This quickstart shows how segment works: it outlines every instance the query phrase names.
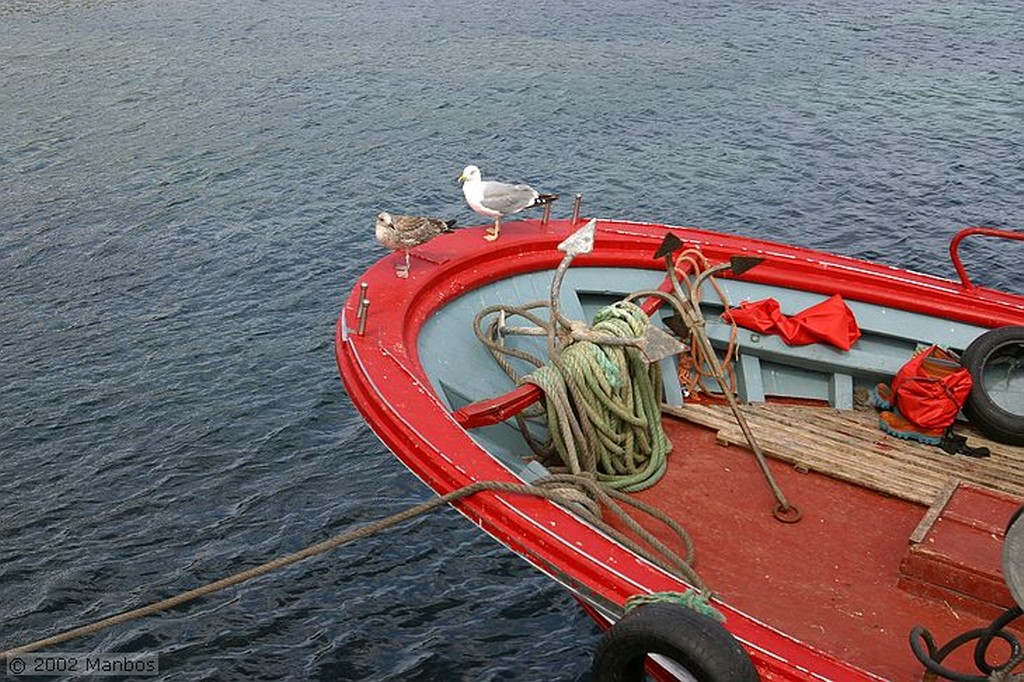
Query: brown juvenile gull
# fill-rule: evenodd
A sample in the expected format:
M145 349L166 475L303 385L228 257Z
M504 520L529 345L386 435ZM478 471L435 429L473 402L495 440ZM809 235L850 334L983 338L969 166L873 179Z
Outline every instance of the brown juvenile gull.
M452 232L451 227L455 224L455 220L446 220L428 217L405 215L394 215L382 210L376 218L375 231L376 240L382 245L394 251L401 250L405 252L405 263L395 267L396 277L407 278L410 266L410 249L424 243L445 232Z
M499 237L501 217L532 207L549 203L558 198L556 194L541 194L529 185L521 184L511 184L494 181L486 181L482 179L480 169L474 165L468 165L458 178L463 184L462 188L467 203L472 210L480 215L493 218L493 227L487 229L486 240L493 241Z

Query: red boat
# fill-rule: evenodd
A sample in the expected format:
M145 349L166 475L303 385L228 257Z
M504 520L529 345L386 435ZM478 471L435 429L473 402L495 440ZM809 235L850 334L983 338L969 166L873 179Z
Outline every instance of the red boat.
M1024 233L985 228L963 229L949 244L959 281L786 245L691 228L608 220L573 220L508 222L497 242L484 241L484 227L446 233L414 249L407 279L394 275L403 254L385 256L360 278L340 313L335 351L344 387L374 432L416 476L479 527L572 592L606 632L594 659L594 680L635 679L645 670L659 679L865 680L984 679L1020 669L1020 603L1024 578L1024 521L1016 523L1024 494L1024 296L974 285L957 251L963 238L1023 240ZM925 402L932 388L945 392L953 406ZM917 413L943 411L941 425Z

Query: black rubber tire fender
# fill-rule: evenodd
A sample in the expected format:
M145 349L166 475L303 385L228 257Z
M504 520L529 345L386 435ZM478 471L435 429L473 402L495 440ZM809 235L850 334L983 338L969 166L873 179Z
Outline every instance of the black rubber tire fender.
M605 632L596 651L592 668L593 682L633 682L645 679L644 662L647 654L658 654L672 660L700 682L757 682L760 678L750 658L733 636L719 623L682 605L669 603L651 603L633 610Z
M1004 326L987 331L975 339L967 348L961 357L961 364L968 369L974 381L963 409L967 418L986 435L994 440L1013 445L1024 445L1024 414L1016 414L1005 409L995 402L986 390L982 379L986 366L992 361L1015 349L1015 353L1021 353L1024 348L1024 326Z
M1004 579L1012 595L1018 606L1024 607L1024 517L1024 505L1021 505L1011 517L1006 528L1002 553L1002 565Z

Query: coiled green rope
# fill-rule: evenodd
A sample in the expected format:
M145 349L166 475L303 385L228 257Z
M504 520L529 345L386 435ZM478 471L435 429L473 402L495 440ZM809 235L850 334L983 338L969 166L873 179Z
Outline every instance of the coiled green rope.
M635 492L652 486L664 473L671 444L662 427L660 415L661 385L660 366L656 363L647 364L638 348L625 345L606 345L589 341L575 341L565 346L545 365L521 380L540 387L544 391L547 420L554 447L564 466L573 473L591 471L604 486L627 492ZM609 337L640 339L649 321L647 315L634 303L621 301L601 309L595 317L592 331Z

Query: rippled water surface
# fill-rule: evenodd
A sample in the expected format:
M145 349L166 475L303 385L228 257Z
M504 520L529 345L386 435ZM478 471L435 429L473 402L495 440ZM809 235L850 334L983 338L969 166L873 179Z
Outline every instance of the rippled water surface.
M814 246L951 276L945 245L958 228L973 224L1024 229L1024 16L1017 2L630 2L260 2L0 0L0 646L7 648L198 586L426 499L429 493L373 438L342 392L332 353L333 325L342 300L360 272L385 253L372 239L373 215L382 208L447 215L474 225L454 178L471 161L488 175L570 195L583 192L585 214L700 226ZM61 646L62 651L158 652L163 679L585 680L597 633L572 599L453 512L447 510L221 594ZM985 283L1022 289L1021 249L982 240L965 246L972 274Z

